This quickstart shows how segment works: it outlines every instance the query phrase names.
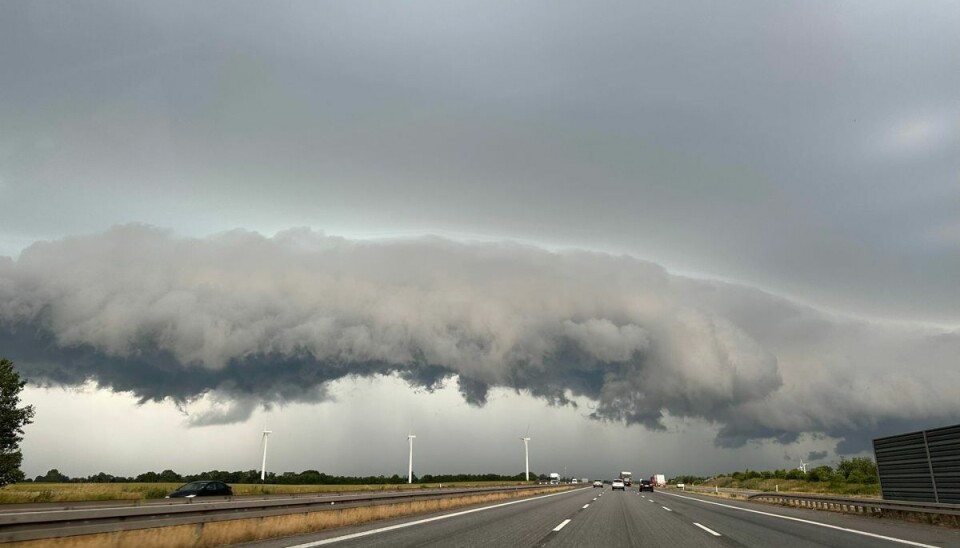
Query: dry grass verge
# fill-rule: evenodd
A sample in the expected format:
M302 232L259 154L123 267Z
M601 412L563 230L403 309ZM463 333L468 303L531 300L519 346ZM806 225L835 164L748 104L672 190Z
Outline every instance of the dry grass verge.
M720 477L696 486L710 488L717 486L721 489L725 488L744 489L773 492L778 488L780 492L804 493L844 496L857 496L880 497L880 491L879 484L858 484L819 482L809 482L804 480L770 479L755 478L744 480L736 480L730 477Z
M184 483L20 483L0 487L0 504L121 500L141 500L162 498ZM235 495L296 494L367 491L391 491L416 489L439 488L441 483L424 484L331 485L231 484ZM453 488L516 485L528 485L528 482L459 482L441 484Z
M266 517L215 522L59 538L9 543L10 548L124 548L134 546L141 548L205 548L307 533L338 527L362 524L372 521L423 513L444 511L471 505L489 503L509 499L526 497L569 489L544 487L540 489L471 495L329 510L317 511Z

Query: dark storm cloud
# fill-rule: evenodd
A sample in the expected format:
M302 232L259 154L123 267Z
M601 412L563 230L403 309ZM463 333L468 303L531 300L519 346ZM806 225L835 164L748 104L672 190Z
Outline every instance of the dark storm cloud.
M861 447L866 436L908 423L955 420L960 414L954 388L960 384L954 361L960 353L960 334L910 325L878 324L832 316L750 288L673 276L657 265L625 257L575 251L556 253L514 244L464 244L436 238L374 242L354 241L297 228L269 238L241 230L198 240L139 225L127 225L96 235L33 244L15 260L0 260L0 348L33 381L73 386L89 380L116 391L129 391L146 400L189 402L205 395L225 405L191 418L196 425L243 421L260 404L324 400L328 383L345 377L397 375L415 387L434 389L455 376L465 401L482 407L492 387L523 390L554 405L569 405L576 396L591 399L591 418L661 428L664 415L704 418L720 426L718 445L737 446L751 440L773 439L787 444L806 432L843 437L851 448Z

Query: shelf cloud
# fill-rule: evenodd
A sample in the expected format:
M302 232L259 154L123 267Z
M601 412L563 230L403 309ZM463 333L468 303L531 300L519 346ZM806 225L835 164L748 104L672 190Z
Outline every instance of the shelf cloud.
M466 402L483 407L492 387L528 393L551 405L576 405L575 399L591 399L591 418L661 429L665 415L705 419L721 427L715 443L733 448L755 440L794 441L803 434L842 437L841 449L858 451L876 433L960 418L960 403L951 387L960 386L960 332L912 324L881 323L835 315L749 287L673 275L660 266L629 257L574 250L557 252L511 243L462 243L434 237L376 241L350 240L297 228L266 237L254 232L236 231L194 239L146 225L123 225L98 234L32 244L16 260L0 257L0 353L12 359L31 382L69 386L91 381L115 391L132 392L142 399L184 404L209 396L224 405L190 417L194 425L244 422L259 405L324 401L328 383L347 377L397 375L414 387L432 389L455 379Z

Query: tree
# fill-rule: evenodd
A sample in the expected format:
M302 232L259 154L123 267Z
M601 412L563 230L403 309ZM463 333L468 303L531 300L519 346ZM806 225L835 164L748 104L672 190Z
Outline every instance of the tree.
M139 475L135 478L136 482L159 482L159 474L153 471L148 471L150 472L143 473Z
M38 477L34 480L38 482L61 483L67 483L71 480L69 477L63 474L57 469L50 469L45 476L36 476Z
M23 439L23 427L31 423L34 415L34 408L30 404L20 408L20 394L26 383L15 370L13 362L5 358L0 358L0 487L24 479L24 475L20 468L22 461L22 454L19 448L19 444Z
M791 480L808 480L808 474L799 469L792 469L786 473L786 479Z
M871 457L857 457L849 460L841 456L840 462L837 466L837 473L843 477L849 483L877 483L877 470L876 465Z
M822 465L816 467L808 472L807 477L807 482L830 482L834 477L834 471L830 465Z
M175 472L168 469L161 472L158 477L159 481L163 482L174 483L182 482L183 478Z

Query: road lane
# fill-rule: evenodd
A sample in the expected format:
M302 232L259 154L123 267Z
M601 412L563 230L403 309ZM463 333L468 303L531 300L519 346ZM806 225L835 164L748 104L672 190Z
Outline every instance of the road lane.
M597 547L675 547L712 548L729 545L697 528L691 523L677 518L657 504L648 504L649 498L634 491L610 492L577 516L562 532L550 538L544 547L551 548Z
M297 537L251 544L259 548L287 548L323 539L341 539L331 544L340 547L462 547L501 546L541 548L598 547L680 547L703 548L731 547L824 548L876 548L902 546L931 547L960 547L960 531L896 521L752 503L662 491L647 493L586 489L582 488L556 495L476 507L469 509L393 520ZM378 531L361 537L342 538L372 530Z
M286 548L335 539L343 539L325 545L347 548L360 547L382 548L389 547L433 547L456 546L465 548L491 546L536 546L562 522L583 511L582 506L598 495L591 489L580 488L558 494L508 501L516 504L495 503L447 512L375 522L364 526L343 528L313 534L252 543L243 546L262 548ZM351 536L360 533L400 526L389 530L363 536Z
M744 546L774 545L792 548L836 547L867 548L907 546L924 547L960 546L960 534L957 530L934 527L897 520L884 520L871 517L753 503L743 501L661 491L656 494L661 502L669 501L675 514L689 521L699 523Z

